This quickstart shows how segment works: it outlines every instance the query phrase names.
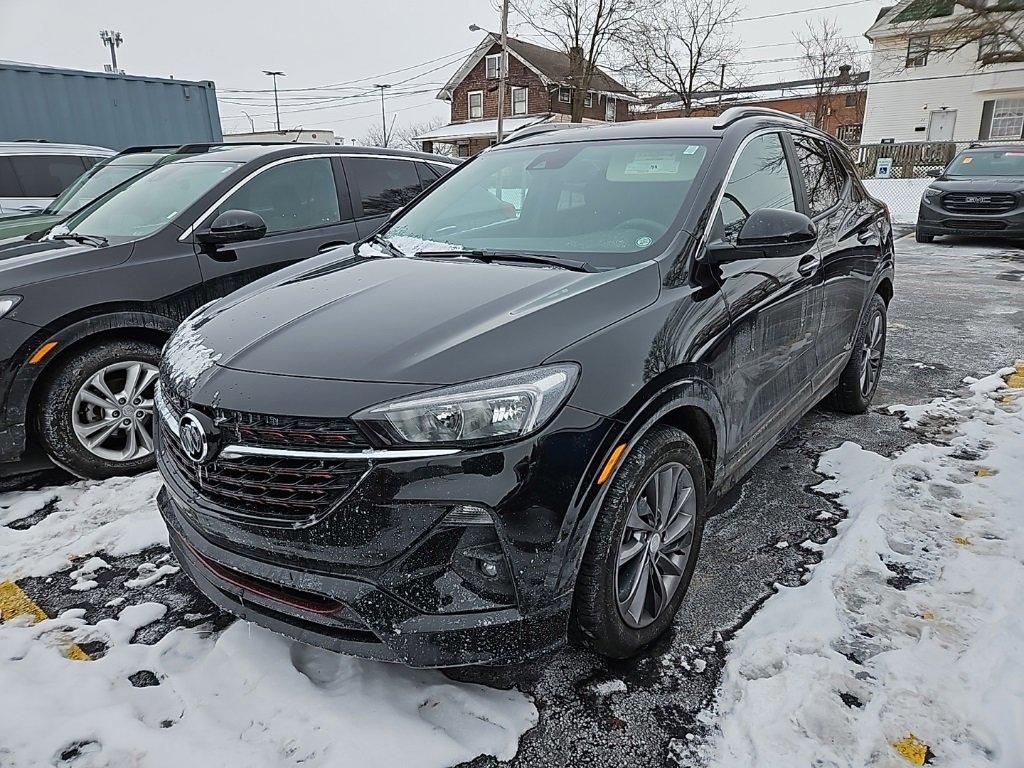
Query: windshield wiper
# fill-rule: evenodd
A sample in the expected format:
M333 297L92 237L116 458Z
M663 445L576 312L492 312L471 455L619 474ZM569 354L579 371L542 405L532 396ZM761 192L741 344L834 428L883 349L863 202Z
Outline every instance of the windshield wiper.
M91 245L95 247L102 247L108 245L107 238L97 235L92 235L70 232L52 235L50 239L56 240L77 242L78 243Z
M421 251L414 253L412 258L444 259L467 258L485 263L500 262L512 262L537 264L556 267L572 271L593 273L598 271L594 266L587 262L546 255L515 252L503 252L483 250L454 250L450 251Z
M354 251L357 256L359 255L358 247L364 242L368 242L377 244L385 248L392 256L399 257L404 257L407 255L402 251L389 240L378 234L374 234L362 242L357 244Z

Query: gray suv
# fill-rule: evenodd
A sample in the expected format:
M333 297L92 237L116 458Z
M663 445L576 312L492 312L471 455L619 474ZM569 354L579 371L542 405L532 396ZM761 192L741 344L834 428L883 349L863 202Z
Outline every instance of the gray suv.
M26 141L0 142L0 216L5 216L37 212L47 207L50 202L80 176L100 161L115 154L111 149L84 145Z

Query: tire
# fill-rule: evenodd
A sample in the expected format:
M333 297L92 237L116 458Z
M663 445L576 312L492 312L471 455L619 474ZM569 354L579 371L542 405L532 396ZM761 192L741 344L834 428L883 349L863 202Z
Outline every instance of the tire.
M867 311L857 330L855 337L854 349L848 362L840 375L838 385L825 400L825 405L833 410L851 414L861 414L867 411L875 393L881 376L887 333L887 307L881 296L874 293ZM865 354L869 355L872 362L870 380L865 385L864 374ZM877 341L872 344L874 338L876 318L879 324Z
M106 341L74 352L59 362L46 381L38 402L37 432L44 449L55 464L82 478L101 479L147 471L156 466L152 448L153 398L160 348L155 343L124 339ZM118 409L116 398L129 392L129 378L137 365L136 387L132 389L140 401L137 408L133 398ZM97 376L101 376L115 402L92 384ZM83 441L87 436L100 442L91 451ZM109 408L100 409L99 402L110 404ZM148 447L140 427L149 437ZM100 440L108 429L112 430L106 438ZM129 427L123 426L126 419L130 422ZM125 458L116 458L119 451ZM133 438L135 450L131 450Z
M915 230L915 239L917 243L928 244L933 242L936 236L921 233L920 230Z
M586 548L577 580L570 631L574 640L609 658L628 658L643 650L670 627L691 580L697 559L704 522L706 494L704 465L696 445L684 431L666 426L656 426L641 439L616 473L603 502ZM677 468L683 468L673 492L681 492L686 485L690 489L682 509L689 518L689 533L678 534L685 522L679 516L667 526L664 544L651 543L657 530L638 530L636 524L652 519L649 488L652 478L675 472ZM648 582L648 595L636 611L639 593L630 591L633 575L643 576L643 567L650 569L652 558L656 558L663 573L673 572L671 591L663 585L659 596L653 582ZM664 559L672 548L672 539L688 544L685 555L673 555L672 568ZM632 550L639 552L633 559L625 560ZM664 488L673 484L670 475Z

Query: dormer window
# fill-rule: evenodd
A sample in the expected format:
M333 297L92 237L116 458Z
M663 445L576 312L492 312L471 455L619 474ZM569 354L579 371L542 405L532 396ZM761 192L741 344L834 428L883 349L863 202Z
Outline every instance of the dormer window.
M487 79L497 79L500 77L501 59L501 54L486 55L485 59L485 75Z

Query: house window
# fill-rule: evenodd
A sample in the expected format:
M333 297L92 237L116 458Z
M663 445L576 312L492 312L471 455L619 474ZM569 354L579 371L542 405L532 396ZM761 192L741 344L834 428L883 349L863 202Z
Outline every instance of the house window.
M483 116L483 91L474 91L468 93L468 111L469 119L481 119Z
M605 120L612 122L616 121L617 101L614 97L607 97L605 107Z
M905 66L908 68L923 67L927 65L928 56L930 49L930 35L911 35L909 38Z
M566 103L571 103L571 89L568 87L559 87L558 92L558 98L559 102Z
M1024 138L1024 99L1006 99L993 101L991 123L988 138L993 139L1019 139Z
M528 88L524 87L512 87L512 115L526 115L528 112Z
M591 108L593 105L593 92L589 91L585 94L584 101L584 108Z
M845 107L853 107L857 106L857 98L858 94L856 92L846 93L845 100Z
M501 54L493 54L485 57L485 75L487 79L497 79L500 75Z
M1001 52L1001 36L996 33L982 35L979 39L979 47L977 60L982 61L989 60L996 57Z

